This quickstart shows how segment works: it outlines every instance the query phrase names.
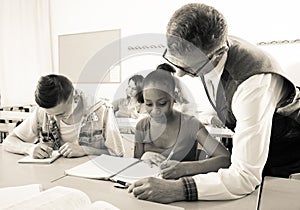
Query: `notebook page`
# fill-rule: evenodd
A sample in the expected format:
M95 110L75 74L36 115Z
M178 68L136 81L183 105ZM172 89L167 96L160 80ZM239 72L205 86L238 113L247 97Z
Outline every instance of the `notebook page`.
M112 178L115 180L120 180L128 183L132 183L140 179L148 177L157 177L160 175L160 171L159 167L155 166L150 167L150 166L142 161L137 164L136 164L131 167L126 169L119 174Z
M39 194L41 190L42 186L39 184L29 184L31 185L26 185L11 187L0 188L0 196L1 200L0 205L0 209L4 209L11 205L15 203L17 198L20 199L24 200L30 198L35 195Z
M103 155L99 156L79 165L65 171L66 174L69 175L87 178L100 179L104 179L109 177L120 171L135 162L139 160L138 159L132 158L119 157L107 155L103 154Z
M51 157L47 158L41 159L32 158L32 157L28 155L19 160L18 159L18 163L34 163L49 164L53 162L61 156L61 154L56 150L55 149L52 153Z
M51 188L40 193L26 200L17 203L9 207L10 210L14 210L35 209L43 210L56 209L60 209L69 210L80 209L83 207L91 204L89 197L86 194L79 190L72 188L65 187L61 186L58 186Z

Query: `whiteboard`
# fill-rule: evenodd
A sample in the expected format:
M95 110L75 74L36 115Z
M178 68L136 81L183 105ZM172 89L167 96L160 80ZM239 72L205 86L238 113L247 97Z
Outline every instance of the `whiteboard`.
M120 65L121 55L121 32L119 28L114 30L110 30L90 32L72 34L58 35L59 51L59 73L65 75L74 83L119 83L121 80L121 69Z

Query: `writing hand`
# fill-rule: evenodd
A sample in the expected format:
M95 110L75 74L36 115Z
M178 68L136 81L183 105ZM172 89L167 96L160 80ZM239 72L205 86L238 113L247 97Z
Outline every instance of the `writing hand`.
M183 164L181 162L173 160L163 162L160 166L160 173L162 177L162 178L167 179L176 179L182 177L184 174L185 169Z
M155 165L159 166L162 162L166 159L165 156L162 155L158 153L154 152L145 152L141 158L141 160L142 160L146 163L150 165L150 166Z
M51 157L53 149L45 144L43 143L38 143L40 144L36 144L31 147L29 151L29 155L33 158L40 159L47 158Z

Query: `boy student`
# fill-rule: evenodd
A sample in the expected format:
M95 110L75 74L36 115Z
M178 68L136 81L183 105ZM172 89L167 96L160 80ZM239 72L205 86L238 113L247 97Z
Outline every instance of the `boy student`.
M300 139L299 92L292 82L288 80L275 60L256 46L240 38L228 35L228 27L225 17L213 7L199 3L192 3L183 6L174 13L167 26L167 48L163 56L170 63L176 67L178 76L188 75L196 78L200 77L204 86L207 90L211 79L212 91L207 94L219 117L226 126L235 131L232 142L231 164L229 168L221 169L216 172L195 175L191 177L185 177L178 180L148 179L139 180L129 188L138 198L167 203L180 200L224 200L240 198L254 191L257 186L261 184L263 175L286 177L293 173L300 172Z
M143 89L143 99L149 116L140 120L136 126L135 139L135 145L134 156L152 164L155 164L161 167L161 174L163 178L171 178L175 179L184 176L202 173L206 173L210 171L216 171L220 168L228 167L230 163L230 155L224 146L212 137L201 123L194 117L180 112L173 108L174 104L175 82L174 77L171 75L170 68L174 70L169 64L160 64L155 71L148 74L144 80ZM197 153L198 144L200 144L210 157L210 164L207 164L207 160L198 160Z
M90 107L87 107L86 99L80 91L74 89L71 81L66 77L62 75L57 75L52 74L44 76L39 79L35 92L35 100L38 106L28 118L12 131L4 141L4 149L10 152L29 155L34 158L48 158L51 154L53 149L57 150L65 157L78 157L92 154L94 155L107 154L122 156L124 152L122 141L119 131L115 123L112 106L103 101L97 103ZM105 129L103 126L105 119Z

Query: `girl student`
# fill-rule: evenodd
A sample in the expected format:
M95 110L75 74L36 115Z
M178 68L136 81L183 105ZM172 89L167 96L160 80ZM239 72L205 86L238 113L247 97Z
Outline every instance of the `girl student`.
M128 85L126 89L126 98L121 98L114 101L112 103L114 107L115 116L119 118L134 118L136 119L145 114L145 110L143 109L144 107L142 103L140 103L140 99L139 99L142 88L144 77L141 75L135 74L137 75L134 75L128 79Z
M174 97L175 85L175 81L168 64L161 64L153 71L146 76L144 80L142 93L145 107L149 115L138 122L136 126L134 157L139 158L150 164L154 164L159 166L161 170L161 174L163 178L174 179L185 176L216 171L221 168L227 168L230 164L230 153L223 145L211 136L201 122L193 116L181 112L173 108L175 100ZM209 165L206 159L198 160L198 146L202 147L208 155L210 160Z

